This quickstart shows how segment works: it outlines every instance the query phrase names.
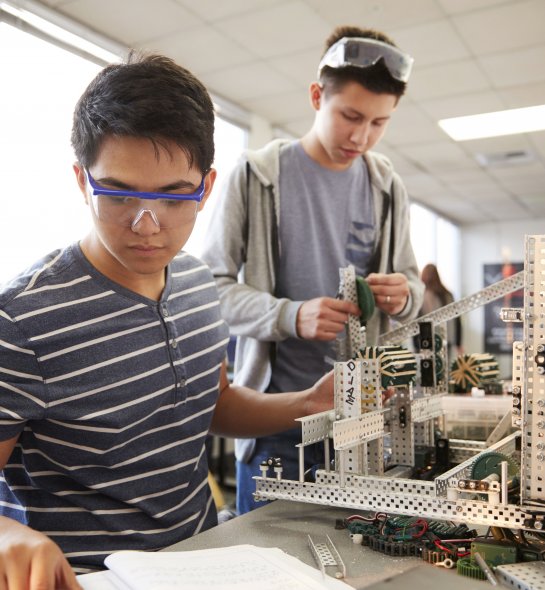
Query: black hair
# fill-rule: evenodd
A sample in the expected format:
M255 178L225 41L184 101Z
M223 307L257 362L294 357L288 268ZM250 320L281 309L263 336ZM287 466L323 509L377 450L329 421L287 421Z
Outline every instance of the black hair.
M167 148L167 142L173 142L185 152L191 167L196 166L205 174L210 168L214 159L214 105L204 85L190 72L165 56L131 51L124 63L108 65L94 78L78 101L74 111L71 141L78 162L85 167L90 167L96 161L102 142L107 135L149 138L158 156L159 146Z
M354 66L348 66L340 68L334 68L326 66L321 70L320 81L325 91L333 94L339 92L349 81L355 81L371 92L380 94L384 93L395 95L398 99L404 94L407 84L393 77L381 58L375 65L365 68ZM338 26L326 40L324 55L331 46L344 37L352 38L356 37L374 39L388 44L397 47L391 38L379 31L372 29L366 29L350 26Z

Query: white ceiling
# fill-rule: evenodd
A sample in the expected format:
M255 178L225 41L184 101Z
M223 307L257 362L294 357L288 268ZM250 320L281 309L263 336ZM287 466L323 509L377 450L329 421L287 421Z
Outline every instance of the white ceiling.
M416 59L406 96L402 100L379 149L388 155L403 178L413 201L423 203L460 224L545 217L545 131L455 143L436 124L442 118L545 103L545 0L42 0L44 4L125 45L163 52L194 72L212 92L261 116L297 137L308 131L313 118L306 91L314 76L325 39L335 26L347 24L382 29ZM522 151L531 153L527 161L484 167L476 160L477 154L518 153Z

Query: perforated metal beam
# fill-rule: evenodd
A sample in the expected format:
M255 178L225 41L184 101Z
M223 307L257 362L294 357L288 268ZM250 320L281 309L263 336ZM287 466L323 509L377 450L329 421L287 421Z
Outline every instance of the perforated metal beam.
M409 338L419 333L419 322L424 321L430 321L436 324L444 323L463 314L478 308L507 294L521 289L524 285L524 270L520 272L481 290L471 295L441 308L405 324L394 330L379 336L379 344L384 345L392 345L401 344Z

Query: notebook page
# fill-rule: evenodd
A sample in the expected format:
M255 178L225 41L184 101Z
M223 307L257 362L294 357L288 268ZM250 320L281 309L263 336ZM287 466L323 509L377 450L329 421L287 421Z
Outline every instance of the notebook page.
M133 590L208 590L212 587L216 590L255 590L256 586L263 590L322 590L326 588L337 588L346 590L347 585L331 578L323 580L318 572L278 549L266 549L248 545L239 545L231 547L182 552L171 552L149 553L133 551L125 551L114 553L106 558L105 563L121 580ZM307 570L311 570L313 575L309 575Z

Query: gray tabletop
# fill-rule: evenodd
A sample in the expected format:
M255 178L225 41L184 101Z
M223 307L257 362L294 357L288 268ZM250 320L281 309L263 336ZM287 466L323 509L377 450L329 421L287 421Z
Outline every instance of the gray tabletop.
M327 534L334 543L346 566L347 574L345 581L354 588L365 588L378 584L376 589L405 590L412 588L423 590L428 587L458 590L463 583L464 590L486 590L487 583L459 577L453 569L449 571L428 564L415 557L391 557L353 543L347 531L335 529L336 519L343 519L354 512L349 510L297 502L275 501L250 513L237 517L203 533L172 546L168 550L173 551L202 549L240 544L250 544L262 547L278 547L307 564L317 567L308 545L308 534L315 543L324 543ZM334 574L334 570L328 568L328 572Z

